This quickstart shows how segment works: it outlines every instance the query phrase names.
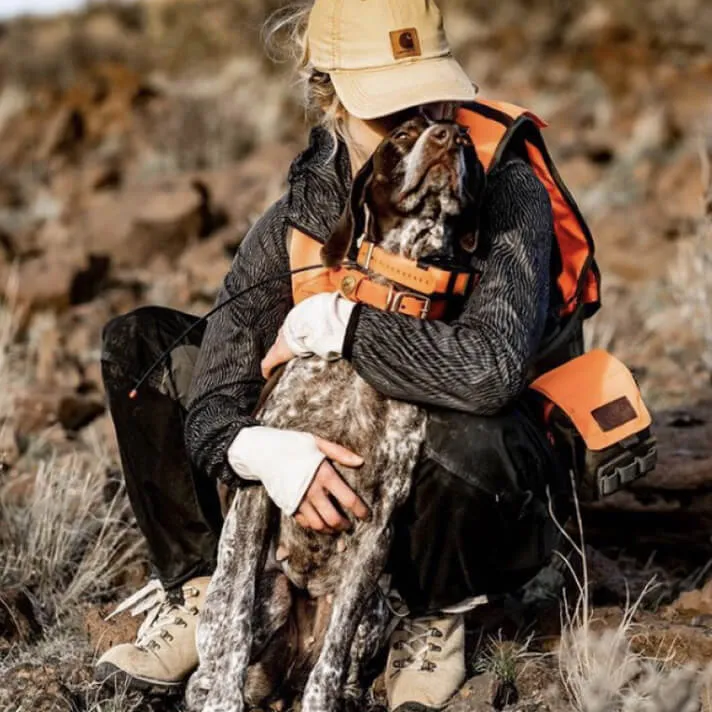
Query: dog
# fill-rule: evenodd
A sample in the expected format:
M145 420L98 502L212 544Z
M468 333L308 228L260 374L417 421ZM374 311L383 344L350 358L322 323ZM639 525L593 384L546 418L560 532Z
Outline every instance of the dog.
M426 412L415 405L386 398L361 379L346 360L329 362L313 357L291 360L258 415L263 425L305 431L342 445L364 457L365 465L356 469L335 465L343 478L371 508L369 521L353 521L351 530L334 536L303 529L290 516L280 515L261 486L236 490L223 526L216 570L211 582L198 631L199 668L190 679L185 695L189 709L198 712L234 712L275 701L289 689L302 692L303 712L334 712L340 704L358 701L363 666L383 647L392 615L379 584L390 551L392 515L408 496L413 471L425 437ZM415 260L469 265L477 242L477 220L486 177L467 132L452 121L432 121L419 114L401 124L384 139L354 181L346 210L321 252L325 266L338 266L360 238L372 241L385 250Z

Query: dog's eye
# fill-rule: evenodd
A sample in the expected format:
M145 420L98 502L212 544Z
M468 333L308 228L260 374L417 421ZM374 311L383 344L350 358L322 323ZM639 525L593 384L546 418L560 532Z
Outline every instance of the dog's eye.
M395 134L394 139L397 141L407 140L410 136L409 132L402 130L404 131L399 131Z

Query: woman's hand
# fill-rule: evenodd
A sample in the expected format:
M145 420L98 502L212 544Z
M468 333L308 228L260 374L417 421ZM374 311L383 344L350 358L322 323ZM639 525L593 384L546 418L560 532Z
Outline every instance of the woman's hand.
M261 363L262 375L267 378L275 367L288 361L295 356L306 356L314 354L326 360L335 360L341 358L343 344L348 323L355 303L344 298L337 292L326 292L311 296L293 307L287 316L276 340Z
M278 366L294 358L295 354L289 347L283 336L283 332L281 329L278 334L277 338L261 362L261 371L264 378L268 379L272 371Z
M360 498L339 475L328 460L333 460L348 467L357 467L363 464L363 458L337 444L317 437L315 439L318 447L328 459L323 460L295 515L295 519L302 527L325 533L336 533L350 528L350 522L339 510L331 498L336 501L343 512L350 512L354 517L364 520L369 517L369 510Z
M352 468L361 467L363 458L341 446L305 432L256 425L243 428L228 449L227 460L235 472L244 480L261 482L274 503L288 516L296 516L298 523L307 528L330 533L346 529L350 523L342 514L349 512L356 518L365 519L369 514L367 507L343 480L330 463L329 459Z

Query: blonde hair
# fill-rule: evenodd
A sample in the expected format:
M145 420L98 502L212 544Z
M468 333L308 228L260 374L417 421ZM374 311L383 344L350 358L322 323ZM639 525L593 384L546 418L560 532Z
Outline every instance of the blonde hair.
M307 29L309 16L314 0L303 0L276 11L267 21L263 29L263 39L269 57L276 62L290 62L295 69L302 96L302 101L308 120L325 128L333 138L335 152L340 138L349 143L349 138L345 123L346 111L337 94L329 74L316 69L309 61L307 46Z

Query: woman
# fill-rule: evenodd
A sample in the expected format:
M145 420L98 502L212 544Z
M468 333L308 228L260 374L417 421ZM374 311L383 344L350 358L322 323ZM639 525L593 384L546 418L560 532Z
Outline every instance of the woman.
M555 327L551 265L554 235L549 195L514 147L490 175L480 228L481 238L491 245L478 287L455 322L427 322L354 304L334 295L316 295L292 310L289 278L268 282L219 312L204 329L196 329L153 376L135 402L125 397L138 375L194 318L164 309L146 308L115 320L106 327L103 356L104 375L131 503L147 540L158 579L122 607L149 611L136 642L111 649L97 664L97 678L117 677L138 688L177 689L197 663L194 633L215 556L221 520L215 482L261 481L277 505L304 526L329 533L348 524L339 508L365 518L368 509L340 478L330 461L356 465L360 456L309 434L262 428L251 415L267 373L275 364L305 354L348 358L362 378L388 396L422 404L430 413L427 440L408 504L397 520L391 579L411 611L392 636L386 678L390 707L439 708L462 684L465 674L463 613L477 596L513 590L539 569L551 551L555 528L547 517L546 486L559 487L557 458L520 397L543 341ZM288 192L249 230L217 299L289 270L288 243L292 226L323 240L329 235L345 204L352 176L390 129L419 107L474 100L476 90L450 54L438 7L430 0L317 0L309 14L301 13L294 34L300 48L309 104L319 116L308 147L291 165Z

